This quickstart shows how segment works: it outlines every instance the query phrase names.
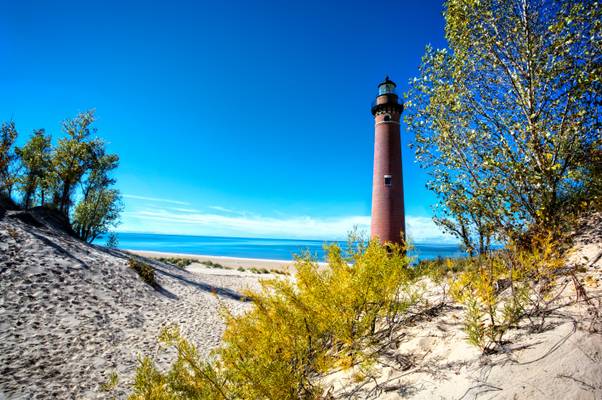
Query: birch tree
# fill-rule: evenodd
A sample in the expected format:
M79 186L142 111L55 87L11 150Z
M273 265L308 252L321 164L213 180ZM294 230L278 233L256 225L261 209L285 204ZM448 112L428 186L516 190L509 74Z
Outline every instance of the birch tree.
M445 33L449 48L439 49L427 48L421 64L419 76L413 79L406 97L406 122L415 136L414 146L418 162L432 174L428 186L438 195L435 222L462 239L468 248L486 252L489 237L496 236L500 239L523 238L540 227L555 230L562 229L563 216L573 214L580 205L600 202L599 185L591 183L600 179L600 173L594 173L593 160L600 160L600 123L602 63L601 48L602 8L597 1L575 0L448 0L445 6Z

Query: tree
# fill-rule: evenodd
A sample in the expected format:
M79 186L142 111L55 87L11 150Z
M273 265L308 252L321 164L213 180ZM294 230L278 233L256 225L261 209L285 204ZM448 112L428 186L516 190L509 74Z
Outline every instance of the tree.
M73 215L73 229L79 235L81 239L90 243L100 235L106 233L119 222L119 215L122 209L120 197L118 191L114 189L102 188L95 188L90 190L87 197L76 205Z
M35 132L27 143L21 148L16 148L16 153L19 157L22 165L25 170L19 179L23 189L23 205L25 209L29 209L35 199L36 192L40 190L41 203L43 206L45 199L46 183L48 179L47 176L50 172L51 168L51 137L45 134L45 130L41 129Z
M486 250L488 237L493 234L501 239L520 239L542 226L552 230L561 228L564 216L575 211L577 199L593 198L596 185L588 184L588 177L592 176L589 160L600 151L600 123L602 63L601 50L602 7L596 1L508 0L448 0L445 8L446 34L450 49L427 48L420 67L420 76L414 79L406 96L406 121L410 130L416 134L415 147L417 159L431 174L429 185L439 199L435 221L465 241L468 246ZM473 243L480 234L483 238L484 247Z
M96 131L92 126L95 119L93 111L88 111L80 114L73 119L63 122L63 127L66 137L60 139L56 148L53 154L53 165L56 175L56 179L55 192L53 198L53 202L58 209L66 215L69 215L69 211L72 203L72 196L77 184L82 178L91 165L93 158L91 149L93 145L91 145L89 140L92 133Z
M81 187L84 198L87 198L91 191L103 188L107 188L115 183L115 179L110 176L110 172L111 172L118 167L119 157L115 154L107 154L105 144L102 140L96 139L90 142L90 151L89 170L86 178L81 183Z
M73 217L73 227L82 239L91 242L100 235L107 232L119 222L119 215L122 209L119 191L109 188L116 182L109 174L118 166L119 158L116 154L107 154L105 144L102 140L96 139L89 142L89 152L88 169L85 177L81 182L82 199L76 207Z
M11 200L14 185L16 181L16 174L13 169L16 158L13 147L18 134L14 122L2 123L0 130L0 196Z
M110 249L117 249L119 245L119 237L117 233L115 232L110 232L108 234L105 246L106 247Z
M69 218L74 230L84 240L90 242L118 224L122 206L119 192L111 187L116 182L110 173L118 166L119 158L116 154L107 154L105 142L98 138L91 137L97 130L92 126L95 120L93 111L88 111L62 123L65 137L60 138L56 147L52 147L51 137L42 129L37 130L23 147L12 150L17 136L14 122L3 124L0 131L0 196L11 199L14 183L18 181L24 208L28 209L37 203L38 193L41 205L47 205L47 194L52 193L52 205ZM23 173L18 175L15 166L19 160ZM79 200L74 211L70 211L74 200Z

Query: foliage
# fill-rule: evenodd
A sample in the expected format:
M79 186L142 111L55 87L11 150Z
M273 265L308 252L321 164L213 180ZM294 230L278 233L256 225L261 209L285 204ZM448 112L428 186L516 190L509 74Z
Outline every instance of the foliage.
M100 235L107 232L119 222L119 217L122 207L118 191L114 189L101 188L99 189L92 189L83 200L78 203L74 211L72 224L74 230L83 241L91 242Z
M442 292L442 300L446 302L451 277L469 267L472 262L469 257L455 258L445 258L439 257L435 259L428 259L419 261L414 267L415 273L419 276L423 276L428 278L437 286L441 288Z
M160 260L159 261L173 265L179 268L183 269L187 266L195 262L197 262L197 260L191 258L175 257L161 257L156 259Z
M321 267L307 255L297 258L295 280L277 279L262 281L261 291L246 293L253 302L251 310L240 316L225 313L227 325L222 347L216 350L211 361L202 361L193 346L181 337L175 328L165 330L160 338L165 345L175 347L179 356L168 372L161 373L149 358L143 359L137 372L132 399L174 399L191 398L214 399L318 399L322 391L315 381L316 375L336 366L348 367L355 363L371 363L372 355L367 351L381 336L389 333L410 305L416 302L418 297L411 284L417 277L400 247L385 248L376 242L370 242L364 249L349 251L346 255L336 246L330 246L328 254L328 267ZM348 258L353 260L353 266L346 262Z
M278 269L272 269L268 271L271 272L269 273L280 275L289 275L291 274L287 271L285 271Z
M492 351L502 343L505 332L525 316L530 319L534 328L540 329L544 323L545 311L555 287L556 278L564 265L564 259L561 255L552 234L533 239L528 249L511 244L507 249L481 256L468 259L468 264L452 283L450 292L453 298L466 307L465 321L465 330L469 342L487 352ZM540 323L536 324L533 318L537 316L542 318Z
M116 182L109 174L118 166L119 156L112 154L107 154L104 142L96 138L88 143L89 148L87 176L81 181L83 198L77 206L73 214L73 227L82 239L91 242L99 235L107 232L112 227L117 226L122 206L119 191L108 188Z
M210 268L217 268L222 269L226 268L226 267L219 263L214 262L210 260L203 260L205 261L201 261L200 263Z
M95 139L89 142L90 159L88 161L88 173L86 179L82 181L82 193L84 198L86 198L89 192L112 186L117 181L109 175L111 172L118 167L119 157L115 154L106 154L106 144L101 139Z
M155 272L153 267L146 263L142 261L133 258L129 258L128 263L129 267L136 271L143 281L148 284L152 286L156 286L157 284L155 277Z
M13 147L18 134L14 122L2 123L0 130L0 196L10 199L13 187L16 181L16 176L13 168L16 157Z
M92 126L95 119L93 111L78 114L74 119L63 121L63 130L66 136L59 139L58 144L53 153L53 167L56 178L56 183L54 197L53 201L57 208L66 215L69 215L69 211L72 203L72 196L77 184L81 180L88 169L92 166L93 160L93 147L99 146L97 142L91 141L90 136L96 131Z
M439 280L441 276L446 276L450 273L462 272L471 263L470 258L465 257L453 258L449 258L437 257L439 258L420 260L415 267L419 273L435 280Z
M105 246L110 249L117 249L119 245L119 239L118 234L114 232L110 232L108 235L107 240Z
M200 261L192 258L180 257L160 257L156 260L170 264L183 269L187 266L193 263L199 263L204 265L209 268L222 269L233 269L224 265L210 260L206 260ZM268 274L289 275L288 271L283 271L278 269L274 269L260 268L252 267L247 269L243 267L239 267L235 269L241 272L249 271L258 274Z
M590 159L589 166L585 174L585 186L590 188L589 193L582 195L582 207L592 207L599 212L602 211L602 135L600 135L594 145L594 149L590 155Z
M23 173L19 178L23 192L23 205L26 210L30 208L37 192L40 191L40 204L44 205L46 198L45 198L50 182L49 182L51 171L51 137L45 134L45 130L41 129L35 131L29 141L21 148L17 148L16 152L24 169Z
M119 382L119 377L117 373L113 371L114 372L110 373L108 379L107 377L107 381L102 384L101 385L101 390L105 392L109 392L115 389L117 386Z
M270 272L271 271L265 268L260 268L252 267L248 270L251 272L258 274L269 274Z
M559 231L563 215L574 213L583 204L600 199L599 166L593 167L589 160L600 157L601 52L602 8L597 1L502 0L448 0L446 4L445 18L448 49L427 48L420 67L420 76L414 79L407 95L405 122L416 135L415 148L417 158L423 167L428 168L432 177L429 186L439 197L435 222L461 239L470 253L487 252L492 235L504 240L530 236L543 227Z
M25 210L38 205L56 208L69 218L74 230L82 239L90 242L118 224L122 207L119 192L111 187L115 182L110 173L118 166L119 158L116 154L107 154L105 141L91 136L97 131L93 126L95 119L93 111L87 111L63 122L64 136L59 139L56 147L52 145L51 137L42 129L36 130L26 144L22 147L13 149L17 133L14 123L4 123L0 131L0 196L12 200L12 189L15 183L19 183L20 195ZM76 206L72 209L74 202Z

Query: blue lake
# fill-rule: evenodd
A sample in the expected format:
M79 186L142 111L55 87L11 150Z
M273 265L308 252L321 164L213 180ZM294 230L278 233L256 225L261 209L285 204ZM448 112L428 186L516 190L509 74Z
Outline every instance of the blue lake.
M318 240L276 239L197 236L172 235L137 233L118 233L119 248L124 249L153 251L205 255L268 259L281 260L291 260L295 254L308 250L320 260L324 259L324 245L332 242ZM461 257L465 254L458 245L427 243L416 243L410 255L419 259L430 259L440 257ZM94 243L104 245L106 238L100 238ZM337 242L344 248L347 242Z

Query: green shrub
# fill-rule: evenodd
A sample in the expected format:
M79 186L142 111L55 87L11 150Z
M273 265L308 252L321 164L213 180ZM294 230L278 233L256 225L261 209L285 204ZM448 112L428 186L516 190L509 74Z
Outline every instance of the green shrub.
M226 267L221 264L213 262L214 261L208 260L203 261L199 262L210 268L227 269Z
M415 267L413 267L430 277L435 276L444 276L450 273L454 273L463 271L471 265L470 257L447 258L440 257L433 259L420 260Z
M275 274L284 275L290 275L289 272L276 269L272 269L268 272Z
M105 392L110 392L114 390L117 386L119 382L119 378L117 373L114 371L109 374L109 375L106 381L100 385L101 390Z
M155 272L153 267L148 264L134 258L130 258L128 262L130 268L134 269L138 274L144 282L152 286L156 286L157 284L155 277Z
M196 260L191 258L177 257L161 257L156 259L160 261L172 265L173 265L181 269L184 269L189 265L195 262L196 262Z
M399 247L387 248L372 241L367 247L344 256L337 246L328 248L328 268L321 267L307 255L297 258L295 280L274 279L261 281L261 291L244 293L253 301L252 309L243 315L235 315L225 312L227 326L223 338L223 345L215 351L211 362L201 360L194 346L181 337L176 328L165 329L160 338L163 343L176 349L178 356L168 372L160 372L150 358L143 359L137 371L132 400L197 398L201 399L318 399L322 390L316 382L316 376L335 367L349 367L357 363L371 364L374 356L368 350L382 338L388 335L404 313L419 297L412 284L417 275L409 266L409 261Z
M538 238L534 238L528 249L511 244L504 250L468 259L463 271L454 277L450 291L451 297L466 307L464 324L468 342L482 349L484 353L494 351L503 343L503 338L508 329L515 325L524 317L540 316L539 323L531 318L532 326L537 329L542 327L545 319L548 302L555 287L556 278L564 264L564 259L559 252L558 246L552 240L553 235L548 235Z
M117 233L113 232L110 232L107 237L107 240L105 246L110 249L117 249L119 245L119 239Z
M269 270L265 268L260 268L252 267L248 269L251 272L257 274L262 274L279 273L278 271L273 269L271 270Z

